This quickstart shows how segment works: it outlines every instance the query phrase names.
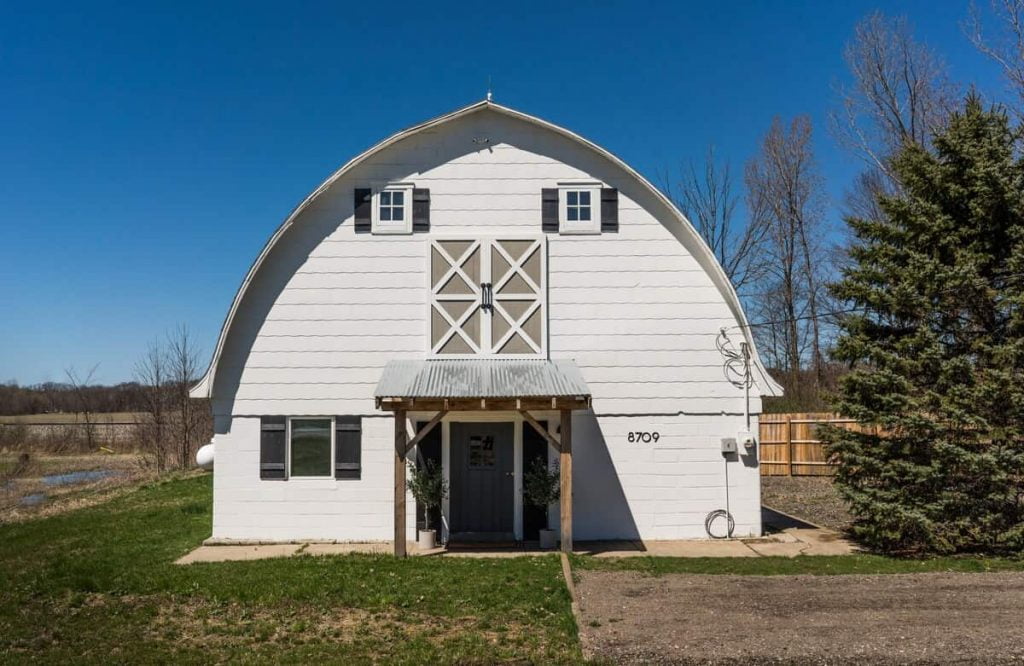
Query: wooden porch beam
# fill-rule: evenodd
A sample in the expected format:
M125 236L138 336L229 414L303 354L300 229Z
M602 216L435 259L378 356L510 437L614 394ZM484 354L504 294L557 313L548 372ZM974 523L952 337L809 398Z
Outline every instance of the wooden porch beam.
M447 410L442 410L421 428L416 434L406 445L406 454L431 432L442 420L447 413Z
M394 414L395 457L394 462L394 556L405 558L407 554L406 535L406 455L408 449L406 443L407 438L406 415L405 410L396 410Z
M572 490L572 411L564 408L561 412L560 435L560 516L561 550L566 553L572 553L573 549Z
M520 410L520 413L526 422L532 426L535 430L545 438L550 445L554 447L556 451L561 451L561 442L550 433L531 415L525 410Z
M547 411L552 409L552 398L415 398L396 398L378 398L378 407L384 411L452 411ZM587 410L590 406L590 396L557 398L557 410Z

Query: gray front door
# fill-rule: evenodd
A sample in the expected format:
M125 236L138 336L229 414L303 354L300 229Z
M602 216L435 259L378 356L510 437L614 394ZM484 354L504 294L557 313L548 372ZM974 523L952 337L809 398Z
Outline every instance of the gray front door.
M492 540L513 538L514 502L514 482L513 453L514 427L512 423L457 423L451 423L450 495L451 531L454 539L477 539Z

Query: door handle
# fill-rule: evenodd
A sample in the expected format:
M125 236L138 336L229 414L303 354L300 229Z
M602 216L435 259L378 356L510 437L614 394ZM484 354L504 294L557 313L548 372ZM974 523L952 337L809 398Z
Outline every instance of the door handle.
M493 299L492 284L488 282L481 283L481 309L484 311L493 311Z

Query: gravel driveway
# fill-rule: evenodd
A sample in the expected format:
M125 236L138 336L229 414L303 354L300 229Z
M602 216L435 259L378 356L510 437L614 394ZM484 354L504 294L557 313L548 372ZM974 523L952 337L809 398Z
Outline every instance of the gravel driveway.
M617 663L782 663L815 664L892 663L963 664L1024 663L1024 573L789 576L668 575L650 578L634 572L577 571L582 615L581 636L587 656Z

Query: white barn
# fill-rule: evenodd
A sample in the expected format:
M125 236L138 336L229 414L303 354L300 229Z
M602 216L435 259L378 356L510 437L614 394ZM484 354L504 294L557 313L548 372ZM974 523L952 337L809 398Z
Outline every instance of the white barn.
M213 400L216 454L212 541L393 541L397 555L423 525L423 512L406 492L406 461L437 460L451 486L436 525L444 538L533 540L547 517L568 550L578 540L705 538L708 513L729 506L737 536L760 536L760 482L756 448L744 436L756 431L762 396L782 393L757 356L737 295L711 252L682 214L651 184L615 156L566 129L486 100L397 133L347 163L312 192L286 219L253 263L225 319L209 369L191 394ZM545 514L522 501L523 470L537 457L561 462L562 499ZM723 440L738 439L737 454L722 454Z

